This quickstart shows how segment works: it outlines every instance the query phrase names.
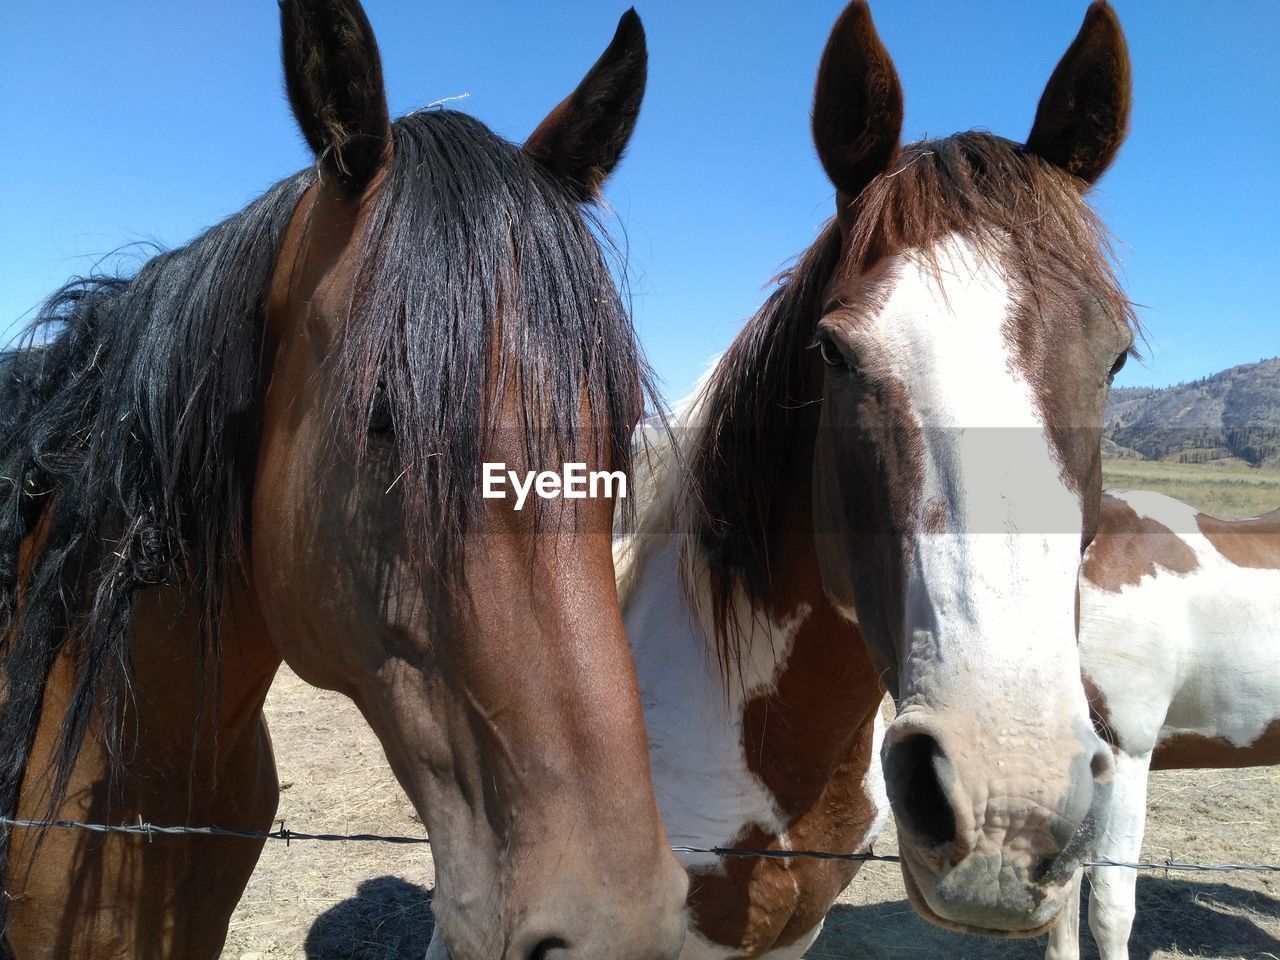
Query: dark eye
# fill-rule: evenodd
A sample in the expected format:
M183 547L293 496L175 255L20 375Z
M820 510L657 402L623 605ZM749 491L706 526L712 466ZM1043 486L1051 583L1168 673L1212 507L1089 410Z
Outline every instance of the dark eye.
M833 368L851 369L852 365L828 334L819 331L809 349L817 349L826 365Z
M1108 382L1114 381L1114 379L1124 367L1127 361L1129 351L1122 352L1111 366L1108 375Z
M388 395L384 382L380 379L375 388L374 396L371 405L368 426L369 434L385 438L393 434L394 424Z

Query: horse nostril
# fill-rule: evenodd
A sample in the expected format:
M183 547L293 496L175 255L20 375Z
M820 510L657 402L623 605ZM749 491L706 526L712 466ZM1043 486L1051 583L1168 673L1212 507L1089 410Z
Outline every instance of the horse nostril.
M1103 782L1108 780L1113 776L1115 768L1114 757L1109 747L1104 746L1095 753L1090 764L1090 769L1092 777L1095 782Z
M563 951L567 950L569 944L561 938L552 937L544 939L537 943L529 955L528 960L556 960L564 955Z
M940 847L954 841L956 836L955 814L941 782L940 767L944 766L949 770L950 765L938 741L928 734L913 734L896 743L888 752L885 763L886 786L896 814L908 833L933 847Z
M1057 855L1051 855L1039 858L1030 873L1031 880L1036 883L1046 883L1050 878L1055 869L1058 859Z

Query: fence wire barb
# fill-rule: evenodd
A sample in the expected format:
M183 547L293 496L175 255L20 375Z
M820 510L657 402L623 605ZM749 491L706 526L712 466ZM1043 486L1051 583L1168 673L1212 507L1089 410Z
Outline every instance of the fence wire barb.
M187 835L290 842L297 841L383 843L397 845L430 844L430 838L366 833L313 833L288 829L283 820L275 831L259 831L211 826L159 826L140 820L135 824L108 824L63 820L48 821L0 817L0 827L35 829L73 829L105 834L145 835L150 842L157 836ZM875 854L873 850L857 853L805 850L768 850L726 847L702 847L686 845L671 845L674 853L715 855L722 858L797 859L900 863L900 856ZM1166 861L1124 861L1109 859L1085 860L1081 865L1087 867L1105 866L1132 869L1195 872L1249 872L1280 873L1280 864L1246 863L1205 864L1175 860L1172 852Z

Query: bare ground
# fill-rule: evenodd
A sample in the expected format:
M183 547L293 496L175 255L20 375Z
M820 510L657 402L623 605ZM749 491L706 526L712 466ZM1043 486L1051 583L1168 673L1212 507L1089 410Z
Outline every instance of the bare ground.
M233 920L224 959L305 958L312 960L421 960L431 928L429 901L435 873L427 846L301 842L268 844ZM279 814L295 830L421 835L423 830L389 771L379 745L353 706L340 696L308 687L285 669L273 687L268 704L283 789ZM1189 957L1241 960L1280 960L1280 874L1217 873L1200 875L1147 873L1138 880L1139 913L1132 942L1133 960L1172 960ZM1204 862L1280 862L1280 767L1247 770L1161 773L1153 776L1145 859L1175 858ZM895 865L868 863L829 915L824 933L807 957L891 960L924 956L950 960L1040 960L1045 940L991 941L957 936L927 925L908 906ZM895 851L891 828L877 846L878 853ZM1083 956L1098 956L1086 932Z

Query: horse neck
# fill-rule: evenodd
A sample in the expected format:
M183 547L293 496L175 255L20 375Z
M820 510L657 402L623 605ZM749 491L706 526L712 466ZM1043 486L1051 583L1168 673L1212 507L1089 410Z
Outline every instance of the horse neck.
M251 587L233 576L224 596L215 650L204 650L199 638L200 614L181 588L166 585L142 590L134 604L129 648L130 692L119 704L96 704L94 722L79 753L62 811L79 817L143 818L154 823L182 823L219 816L224 799L234 797L241 810L254 807L254 799L245 797L248 779L258 780L263 773L263 703L281 658L267 637ZM56 657L49 675L42 712L26 770L22 808L43 816L49 779L42 775L52 760L62 719L78 672L74 658L65 653ZM117 710L124 737L119 770L102 736L105 709ZM274 788L267 790L274 810Z
M269 639L253 588L234 573L224 593L213 663L201 649L196 611L185 612L176 591L163 589L142 593L135 607L131 653L136 689L149 691L157 714L169 717L174 726L178 753L216 773L228 753L256 734L268 689L282 658Z
M750 822L779 837L821 806L832 790L860 792L873 760L872 731L883 691L855 626L837 612L823 591L814 547L808 458L799 456L785 493L787 507L778 525L772 567L777 572L770 599L753 601L737 591L729 617L737 628L736 647L728 657L718 654L706 567L689 537L665 535L659 542L642 545L647 551L625 593L624 616L638 667L660 806L674 843L713 839L732 843Z
M770 769L784 808L798 814L820 798L837 767L850 760L850 752L870 731L885 692L871 662L858 627L835 607L823 588L813 536L810 455L799 456L786 495L787 507L780 519L772 548L773 588L770 600L751 603L745 597L737 600L739 623L779 625L760 639L758 631L743 629L747 644L763 639L776 654L776 666L770 684L745 704L743 737L748 753L755 752Z
M278 782L261 706L280 658L265 638L255 600L238 583L229 587L223 607L217 665L202 661L198 639L199 615L174 586L143 590L135 603L129 653L132 669L128 695L113 704L99 702L71 773L65 797L50 811L50 765L78 672L74 658L64 653L53 659L17 805L16 816L117 823L143 821L158 825L210 825L246 830L267 830L278 802ZM188 945L222 943L232 911L257 861L259 842L171 836L163 842L102 842L87 831L15 831L0 878L17 895L7 911L8 936L20 956L25 946L67 956L168 955L177 939ZM104 710L116 710L124 732L121 756L113 756L103 735Z

